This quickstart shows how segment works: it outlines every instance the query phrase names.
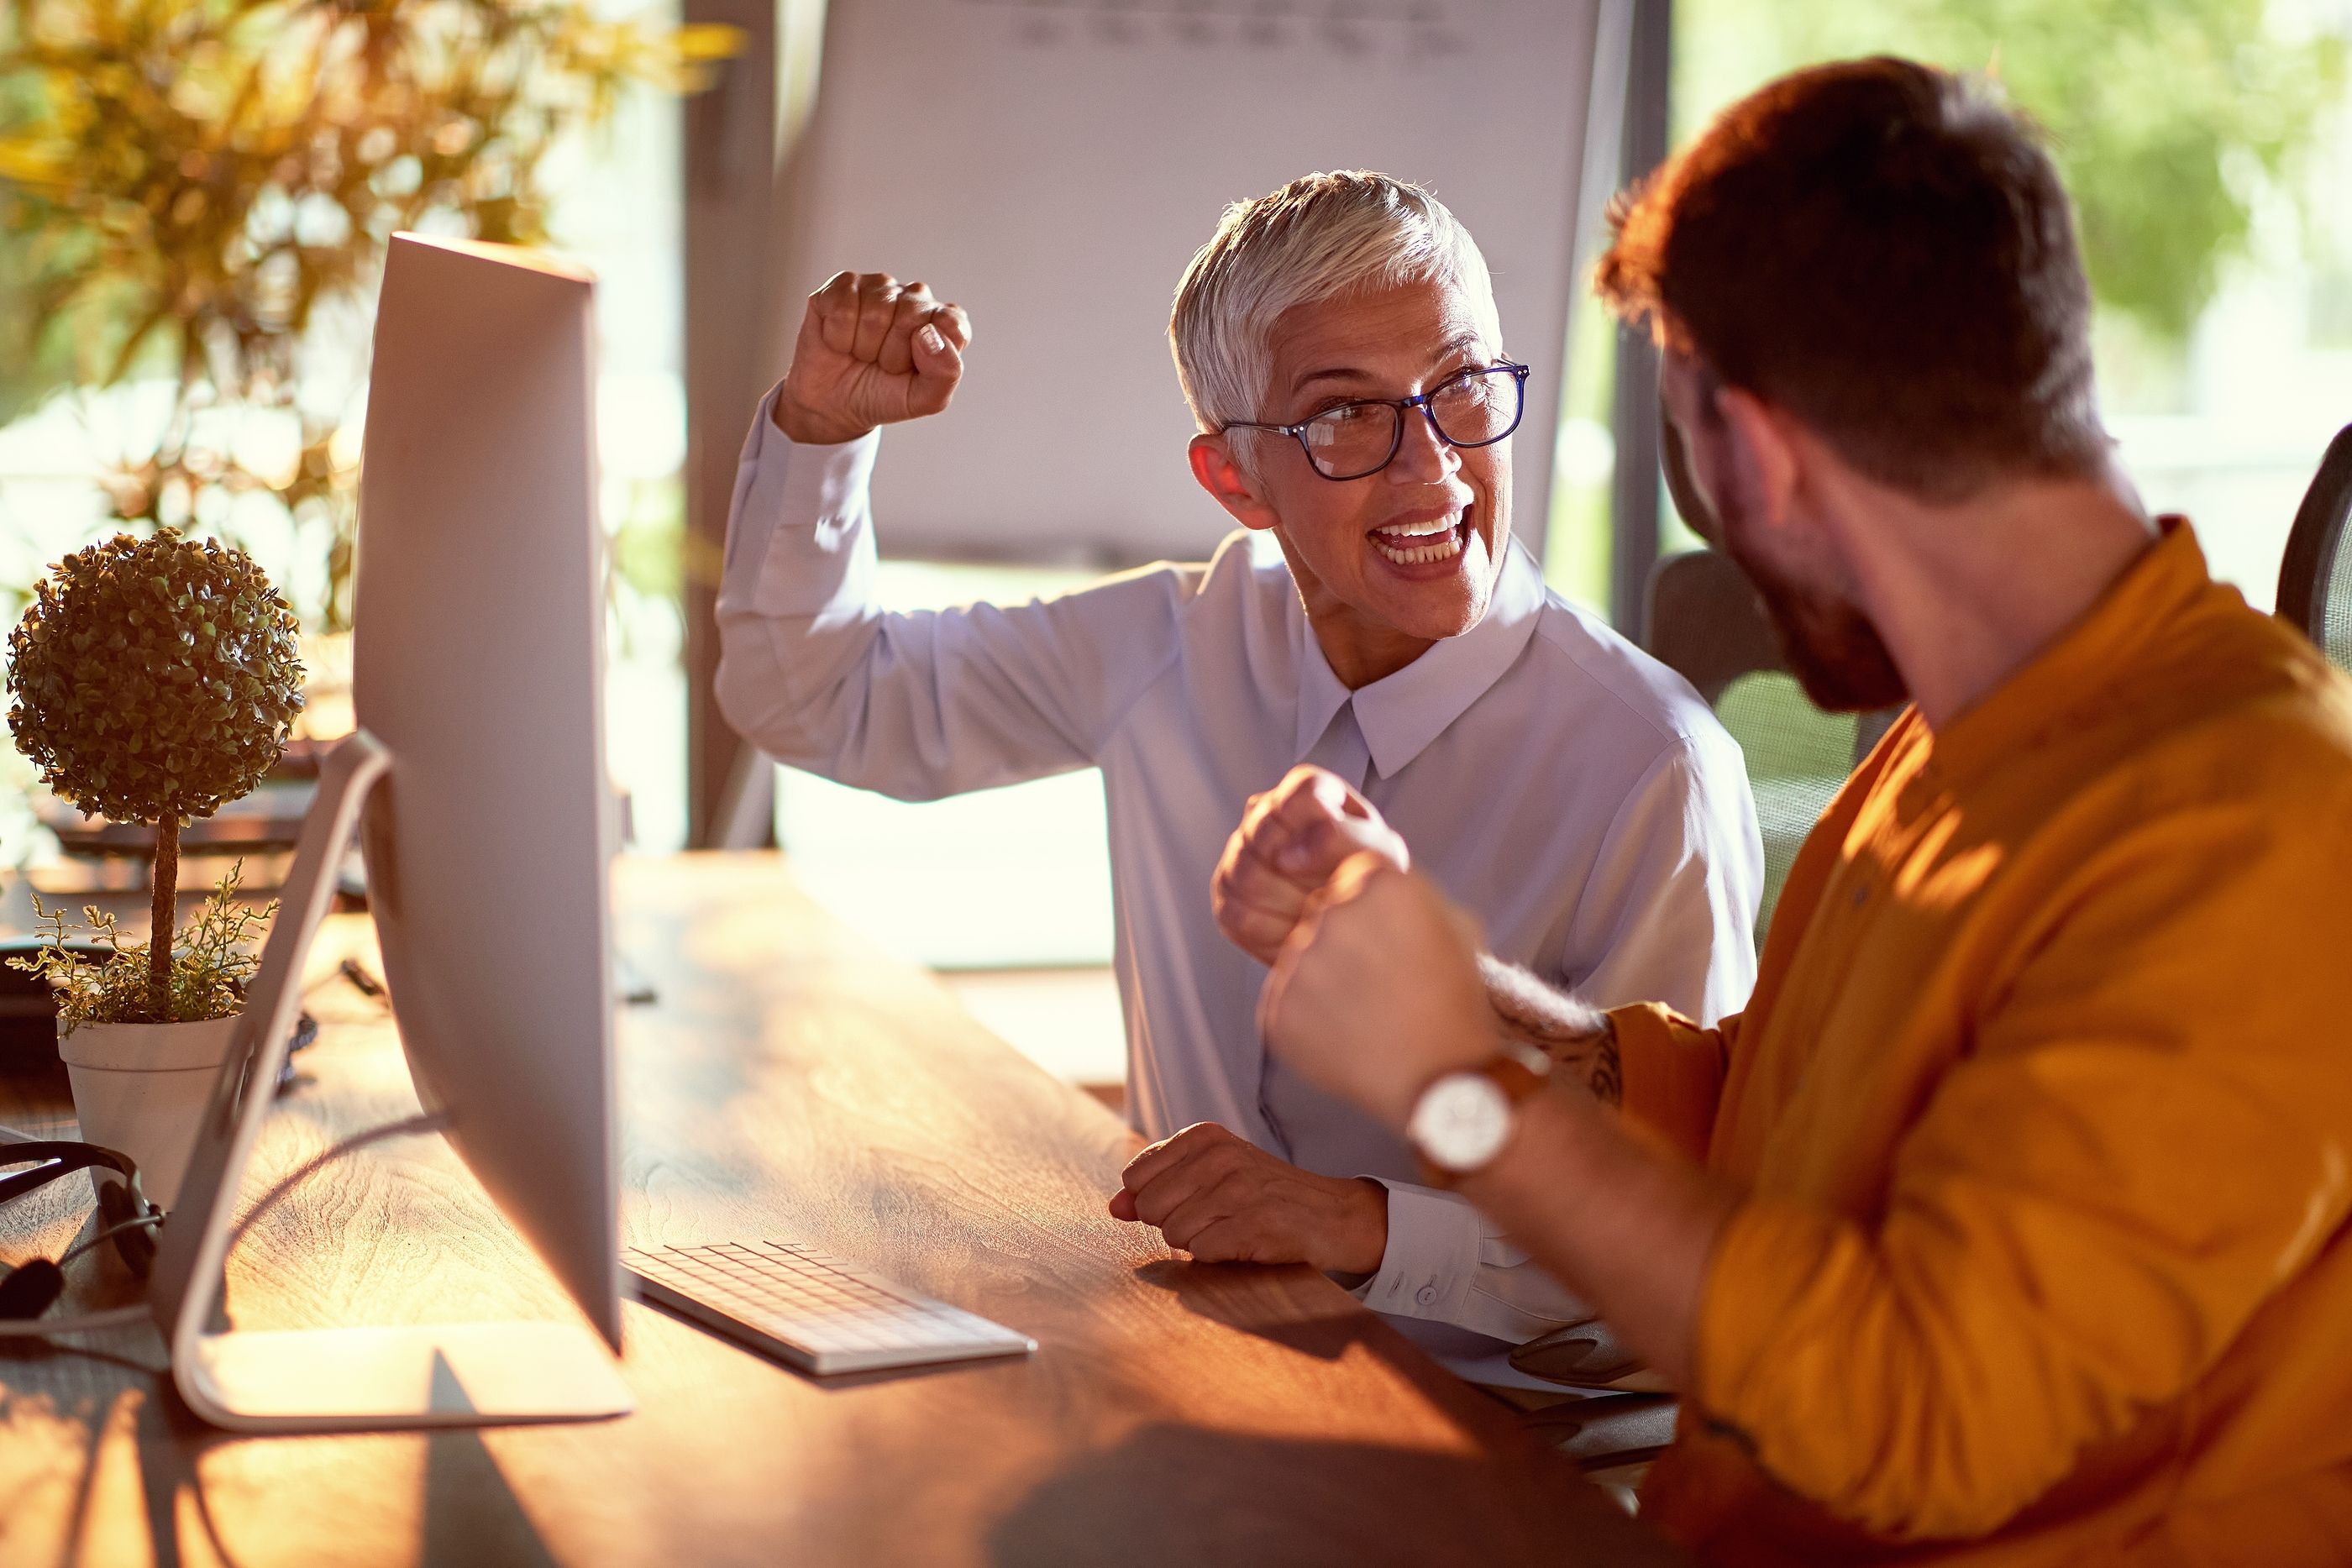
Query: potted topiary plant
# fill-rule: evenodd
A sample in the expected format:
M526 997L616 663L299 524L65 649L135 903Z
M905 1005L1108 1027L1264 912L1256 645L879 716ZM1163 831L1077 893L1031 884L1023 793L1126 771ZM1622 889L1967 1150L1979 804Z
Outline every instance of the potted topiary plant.
M38 957L10 962L46 970L59 990L59 1041L84 1137L137 1159L148 1196L170 1206L215 1073L230 1047L244 980L254 966L248 940L268 917L238 904L233 869L186 931L176 930L180 828L249 791L281 755L302 697L296 617L257 565L242 552L163 529L143 541L124 534L65 557L36 588L33 601L9 638L9 727L47 787L84 813L155 827L150 936L145 944L121 940L110 915L85 911L108 956L94 965L67 953L65 917L42 911L53 941Z

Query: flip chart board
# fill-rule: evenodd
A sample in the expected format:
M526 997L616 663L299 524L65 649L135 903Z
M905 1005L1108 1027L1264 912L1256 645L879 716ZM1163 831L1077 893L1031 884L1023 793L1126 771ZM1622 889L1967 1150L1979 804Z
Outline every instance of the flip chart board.
M1428 184L1469 227L1490 262L1508 352L1532 365L1527 415L1515 443L1515 529L1540 545L1557 428L1579 201L1603 0L829 0L817 97L784 188L780 367L808 292L844 267L922 279L971 311L976 332L964 384L948 413L888 431L875 487L881 543L892 553L1129 561L1199 556L1232 526L1187 473L1183 448L1192 433L1164 333L1175 283L1226 205L1316 169L1374 168Z

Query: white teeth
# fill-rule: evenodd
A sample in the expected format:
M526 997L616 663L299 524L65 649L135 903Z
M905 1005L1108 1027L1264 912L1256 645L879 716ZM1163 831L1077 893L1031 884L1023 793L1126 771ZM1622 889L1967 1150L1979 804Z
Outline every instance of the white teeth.
M1394 548L1379 535L1372 536L1372 542L1385 558L1399 565L1424 564L1446 559L1460 553L1462 546L1457 535L1450 526L1440 539L1428 545L1406 549Z

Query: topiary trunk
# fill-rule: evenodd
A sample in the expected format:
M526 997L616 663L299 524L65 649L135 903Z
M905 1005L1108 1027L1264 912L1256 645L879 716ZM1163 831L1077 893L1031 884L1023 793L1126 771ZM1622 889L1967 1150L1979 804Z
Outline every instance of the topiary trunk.
M171 976L174 933L180 824L176 813L167 812L157 825L153 867L150 966L150 980L157 1022L172 1022Z

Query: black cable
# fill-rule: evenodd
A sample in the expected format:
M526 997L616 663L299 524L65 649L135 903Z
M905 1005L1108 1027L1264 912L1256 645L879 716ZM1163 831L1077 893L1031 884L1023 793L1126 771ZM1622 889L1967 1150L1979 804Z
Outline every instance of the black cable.
M61 1269L83 1254L121 1234L142 1228L160 1226L166 1217L160 1213L138 1216L110 1226L72 1247L56 1260L58 1267Z
M150 1319L150 1306L127 1306L74 1317L48 1319L40 1316L64 1291L63 1267L91 1249L125 1233L163 1223L164 1214L141 1213L109 1226L73 1247L57 1260L35 1259L0 1277L0 1337L42 1337L131 1326ZM224 1249L233 1248L249 1228L304 1180L326 1166L366 1145L397 1136L439 1130L448 1124L446 1115L425 1113L356 1133L320 1150L272 1185L233 1227ZM51 1152L60 1146L35 1140L29 1145L0 1145L12 1154L0 1155L0 1163L28 1163L40 1159L78 1168L84 1161L62 1162ZM61 1174L45 1166L47 1174Z
M0 1337L48 1337L63 1334L116 1330L152 1322L152 1309L144 1303L64 1318L0 1319Z

